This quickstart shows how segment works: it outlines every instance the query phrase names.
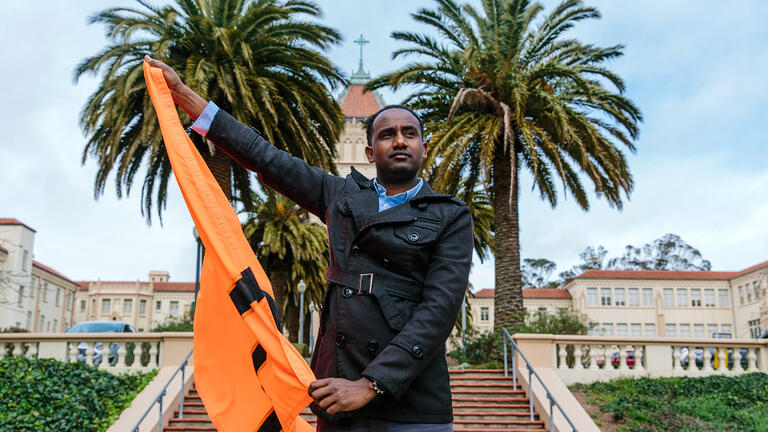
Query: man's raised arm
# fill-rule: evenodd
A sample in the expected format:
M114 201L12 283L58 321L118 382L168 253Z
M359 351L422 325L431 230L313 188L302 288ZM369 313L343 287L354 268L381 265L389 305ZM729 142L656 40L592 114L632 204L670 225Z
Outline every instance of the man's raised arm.
M176 72L169 66L146 55L145 59L153 66L161 68L174 101L195 121L194 129L203 135L245 168L257 172L263 182L317 216L325 223L325 209L338 188L343 187L344 180L326 173L319 168L311 166L303 160L276 148L266 141L257 130L244 125L212 103L208 102L183 83Z

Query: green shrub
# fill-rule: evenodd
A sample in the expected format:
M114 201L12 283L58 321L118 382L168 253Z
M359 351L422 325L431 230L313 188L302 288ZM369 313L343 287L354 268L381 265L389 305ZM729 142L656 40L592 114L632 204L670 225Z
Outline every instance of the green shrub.
M307 344L301 343L292 343L292 344L296 349L302 356L302 357L306 358L310 356L309 350L309 346Z
M21 357L13 357L0 360L0 432L76 431L105 431L154 376L157 372L115 375L78 362L66 363L51 359L28 359Z
M572 389L587 392L587 400L599 406L601 411L612 414L621 431L719 431L768 432L768 382L768 375L761 373L753 373L735 377L717 376L694 378L690 377L623 379L606 382L598 382L587 385L574 385Z

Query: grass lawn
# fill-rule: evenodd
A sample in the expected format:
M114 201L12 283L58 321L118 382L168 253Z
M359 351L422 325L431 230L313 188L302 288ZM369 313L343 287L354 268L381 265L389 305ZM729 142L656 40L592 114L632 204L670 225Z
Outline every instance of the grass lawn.
M603 431L631 432L672 431L679 432L688 431L692 432L709 431L768 432L768 375L761 373L752 373L736 377L714 376L699 378L659 378L621 379L608 382L597 382L589 385L577 384L570 387Z

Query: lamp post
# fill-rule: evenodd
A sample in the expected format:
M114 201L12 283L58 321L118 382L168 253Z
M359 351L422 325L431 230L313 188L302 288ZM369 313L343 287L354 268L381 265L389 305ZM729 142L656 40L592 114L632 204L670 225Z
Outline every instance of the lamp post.
M304 296L306 289L306 284L304 280L300 280L297 287L299 291L300 296L299 319L299 326L298 343L301 344L303 343L303 337L304 315Z

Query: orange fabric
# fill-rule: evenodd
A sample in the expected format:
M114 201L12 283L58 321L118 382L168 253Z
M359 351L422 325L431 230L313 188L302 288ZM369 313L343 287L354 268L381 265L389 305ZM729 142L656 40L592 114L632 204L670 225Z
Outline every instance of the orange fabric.
M183 128L161 69L152 67L144 62L145 80L159 121L166 149L176 178L205 248L205 253L194 323L194 361L196 386L213 423L219 431L314 431L313 427L297 415L312 401L307 392L308 386L315 378L307 363L277 329L272 290L270 283L243 234L239 219Z

